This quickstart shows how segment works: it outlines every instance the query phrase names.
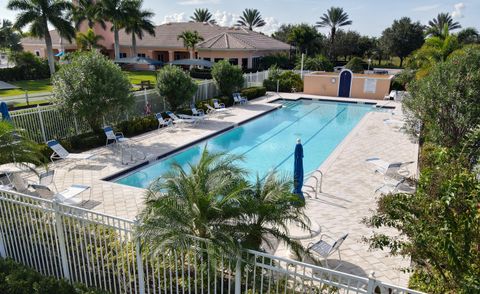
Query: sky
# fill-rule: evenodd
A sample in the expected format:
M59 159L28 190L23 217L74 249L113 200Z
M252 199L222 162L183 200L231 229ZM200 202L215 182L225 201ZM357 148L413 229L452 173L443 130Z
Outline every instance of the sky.
M151 10L155 13L154 22L158 24L179 21L188 21L195 8L207 8L213 13L215 18L220 25L229 26L235 24L242 11L246 8L255 8L260 11L267 24L259 30L270 35L283 23L305 23L314 24L327 9L332 6L342 6L354 23L345 29L354 30L364 35L379 36L384 29L390 26L394 19L407 16L415 21L419 21L424 24L441 12L449 12L464 27L475 27L480 31L480 0L448 1L427 0L423 1L413 0L389 0L385 1L375 0L345 0L341 2L336 0L209 0L144 0L144 8ZM0 0L0 18L15 19L15 12L11 11L6 8L8 0ZM320 29L323 33L327 33L327 29Z

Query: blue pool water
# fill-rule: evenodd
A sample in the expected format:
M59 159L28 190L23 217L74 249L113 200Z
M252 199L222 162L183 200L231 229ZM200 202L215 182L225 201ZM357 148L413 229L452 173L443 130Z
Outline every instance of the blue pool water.
M193 146L167 158L153 163L116 180L114 182L136 187L146 188L150 183L168 170L172 162L176 162L186 167L188 162L197 162L206 143L208 149L214 151L226 151L244 156L245 160L242 164L250 173L251 180L255 179L257 174L262 177L274 167L281 172L288 172L293 174L293 167L294 163L293 154L297 138L301 138L304 149L304 168L306 174L318 168L336 147L343 140L367 112L374 111L372 105L323 101L300 100L283 102L284 107L208 140Z

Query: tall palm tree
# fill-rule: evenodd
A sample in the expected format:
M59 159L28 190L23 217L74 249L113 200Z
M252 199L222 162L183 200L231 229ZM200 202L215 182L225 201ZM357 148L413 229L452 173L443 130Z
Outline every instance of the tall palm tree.
M477 29L472 27L468 27L458 32L457 36L459 43L464 44L476 44L480 43L480 35Z
M340 7L332 7L326 11L328 12L324 14L320 17L320 21L316 22L316 27L330 27L330 43L333 45L338 28L352 24L352 22L349 18L348 14Z
M177 36L177 41L178 40L182 39L183 41L184 46L190 53L190 59L194 59L194 53L196 45L200 42L204 40L204 38L196 31L185 31L183 32Z
M115 59L119 59L120 55L119 34L119 30L123 28L128 21L128 19L134 12L134 8L136 7L135 0L101 0L102 10L103 15L112 25L111 29L114 33L114 51Z
M138 1L135 1L132 13L128 18L125 24L125 32L132 35L132 53L134 57L137 55L136 44L136 37L142 39L144 35L144 32L146 32L150 35L155 36L155 26L151 19L154 15L154 13L148 10L142 10L141 6L143 1L142 0Z
M191 16L191 20L195 22L202 22L207 23L216 24L216 22L213 18L213 16L208 9L204 8L206 9L195 9L194 14L195 15Z
M262 17L260 13L257 9L245 9L237 23L238 26L246 27L247 28L251 31L255 28L262 27L266 24Z
M30 35L39 38L44 38L47 51L47 56L51 75L55 72L54 58L52 46L52 41L50 33L48 29L48 24L50 24L58 31L59 35L71 41L75 34L74 29L69 20L68 20L63 16L70 11L72 6L70 2L63 0L9 0L7 7L12 10L19 11L14 27L17 29L21 29L30 24Z
M104 37L100 35L96 35L94 31L92 29L88 29L85 33L79 32L77 33L76 38L76 43L80 50L85 50L100 49L105 48L101 45L97 43L100 43L98 42L104 39Z
M453 30L461 28L461 25L457 22L454 21L452 17L449 13L439 13L436 18L433 19L428 22L428 25L426 29L426 34L431 36L442 37L444 30L445 26L447 26L449 32Z
M78 0L73 7L71 13L71 17L75 24L77 31L80 27L80 26L83 21L87 21L88 27L93 30L95 23L99 23L104 30L106 26L104 19L103 20L102 8L100 4L93 0Z
M11 51L18 51L22 50L22 46L20 42L21 38L21 34L15 30L11 21L6 19L1 20L0 31L0 49L7 49Z

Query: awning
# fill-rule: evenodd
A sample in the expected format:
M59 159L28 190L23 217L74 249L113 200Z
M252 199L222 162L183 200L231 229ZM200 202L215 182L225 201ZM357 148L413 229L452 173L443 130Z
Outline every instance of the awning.
M20 88L16 86L2 81L0 81L0 90L8 90L13 89L17 89Z
M65 55L65 52L63 51L60 52L55 55L57 57L61 57Z
M144 57L126 57L128 58L123 58L115 59L114 61L115 63L124 64L132 64L149 65L162 66L164 63L160 61L155 60L150 58Z
M180 59L168 63L168 64L175 65L195 66L211 67L215 64L211 62L206 60L200 59Z

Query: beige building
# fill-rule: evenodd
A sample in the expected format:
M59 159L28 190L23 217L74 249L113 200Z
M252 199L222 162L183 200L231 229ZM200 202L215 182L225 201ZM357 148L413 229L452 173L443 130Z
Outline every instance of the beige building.
M291 46L260 33L246 30L242 28L235 28L223 27L207 23L184 22L182 23L169 23L157 26L155 30L155 36L146 35L141 39L137 39L137 56L146 57L165 62L181 59L190 58L190 54L196 58L208 60L214 62L225 59L244 68L255 68L261 57L280 52L289 52ZM184 46L183 41L177 37L184 31L196 31L205 39L197 45L194 52L189 52ZM24 49L42 57L46 57L46 51L43 39L25 38L21 40ZM68 52L76 50L76 45L74 41L71 43L60 37L55 30L50 31L55 55L62 51ZM101 43L105 48L104 52L113 58L113 34L109 29L103 30L98 24L94 29L97 34L101 35L105 38ZM132 57L131 35L120 30L120 58Z
M355 74L347 69L343 69L340 73L322 72L316 72L305 75L304 80L304 92L308 94L337 97L346 97L372 99L383 99L390 91L391 81L393 77L392 75L371 74Z

